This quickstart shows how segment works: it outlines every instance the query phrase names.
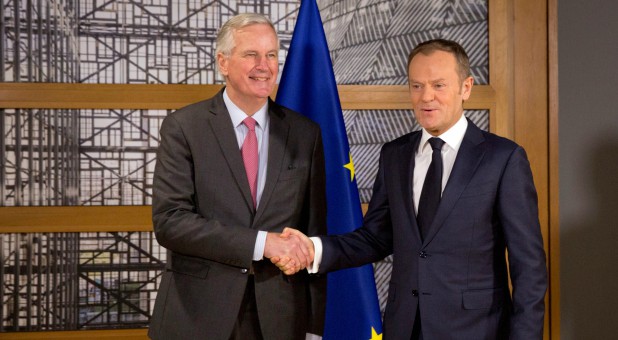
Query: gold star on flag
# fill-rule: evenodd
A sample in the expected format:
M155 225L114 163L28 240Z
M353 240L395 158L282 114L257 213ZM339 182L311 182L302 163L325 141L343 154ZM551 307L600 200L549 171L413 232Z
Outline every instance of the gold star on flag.
M354 179L355 175L355 170L353 161L351 155L351 153L349 153L349 163L346 164L342 167L346 168L350 171L351 175L351 183Z
M382 334L377 334L376 330L372 327L372 335L371 339L368 340L382 340Z

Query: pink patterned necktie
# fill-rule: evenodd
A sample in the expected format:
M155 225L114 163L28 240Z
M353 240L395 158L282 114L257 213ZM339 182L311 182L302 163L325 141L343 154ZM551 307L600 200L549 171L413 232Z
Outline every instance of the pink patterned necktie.
M256 121L252 117L248 117L242 121L248 129L248 132L242 145L241 152L253 200L255 209L257 205L256 199L257 195L257 185L258 163L258 148L255 130Z

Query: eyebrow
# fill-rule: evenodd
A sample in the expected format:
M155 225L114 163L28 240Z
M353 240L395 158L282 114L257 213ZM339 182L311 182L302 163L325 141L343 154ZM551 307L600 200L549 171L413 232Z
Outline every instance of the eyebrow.
M258 50L252 49L247 49L240 51L243 53L253 52L258 53ZM273 52L277 53L278 51L278 49L273 49L266 52L267 53Z
M429 83L444 82L447 80L444 78L437 78L439 79L431 80L430 79ZM409 79L409 82L412 83L424 83L424 82L419 80L413 79Z

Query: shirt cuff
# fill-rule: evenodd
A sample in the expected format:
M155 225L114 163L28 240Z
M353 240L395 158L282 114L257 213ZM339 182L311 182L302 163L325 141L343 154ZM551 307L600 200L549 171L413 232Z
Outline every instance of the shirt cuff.
M319 266L321 263L323 250L323 246L320 238L318 237L310 237L310 239L313 243L314 247L314 259L310 267L308 268L307 269L309 274L316 274L319 270Z
M258 231L258 233L255 244L253 256L253 261L260 261L263 259L267 233L266 231Z
M306 333L306 339L304 340L321 340L322 338L323 337L315 334L310 333Z

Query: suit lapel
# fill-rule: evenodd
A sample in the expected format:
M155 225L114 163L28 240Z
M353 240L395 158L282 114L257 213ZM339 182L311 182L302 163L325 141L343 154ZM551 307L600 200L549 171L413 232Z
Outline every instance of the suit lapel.
M473 176L481 161L485 153L485 149L481 146L484 140L481 130L468 120L468 126L458 153L452 170L446 186L443 192L439 206L427 236L423 242L424 246L432 240L439 230Z
M213 132L219 144L220 149L237 184L242 193L249 210L253 211L253 201L244 166L232 122L222 97L223 90L221 90L214 99L210 108L211 117L210 122Z
M398 157L400 169L400 182L401 196L404 203L404 209L408 214L408 218L411 222L412 230L420 241L420 232L418 226L414 207L413 194L414 190L413 185L413 173L415 165L415 150L418 149L421 133L415 133L410 136L409 141L401 146L399 157Z
M259 220L272 195L279 176L282 170L282 165L286 147L288 140L289 126L284 120L284 113L277 109L276 104L269 99L269 115L270 121L269 134L268 161L265 186L264 187L257 211L255 220Z

